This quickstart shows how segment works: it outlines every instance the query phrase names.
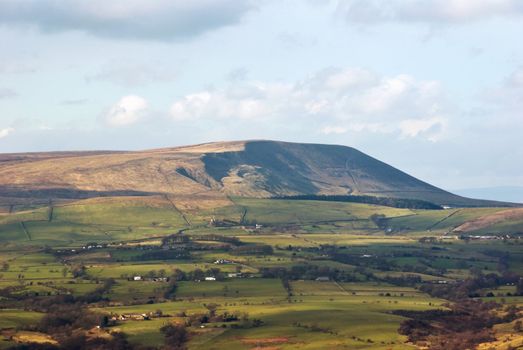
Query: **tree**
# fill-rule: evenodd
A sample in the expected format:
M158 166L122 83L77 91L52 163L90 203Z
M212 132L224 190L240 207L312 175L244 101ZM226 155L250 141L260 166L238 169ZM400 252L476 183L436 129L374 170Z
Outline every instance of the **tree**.
M107 315L103 315L100 319L100 324L98 325L102 328L103 328L107 327L109 324L109 317Z
M165 335L165 341L166 349L173 350L182 350L186 349L186 345L185 345L189 338L188 333L186 329L183 325L175 324L168 324L160 328L160 331Z
M164 292L164 298L169 299L175 299L176 292L178 287L175 279L171 279L167 287Z
M517 285L516 286L516 291L517 295L523 295L523 278L520 278L518 281Z
M203 280L205 276L205 274L202 270L197 268L192 272L193 278L191 279L196 280Z
M212 303L205 305L205 306L209 312L209 317L212 318L216 315L216 311L218 306L217 304Z
M171 274L171 279L177 281L182 281L187 279L186 273L179 269L174 269L172 275Z

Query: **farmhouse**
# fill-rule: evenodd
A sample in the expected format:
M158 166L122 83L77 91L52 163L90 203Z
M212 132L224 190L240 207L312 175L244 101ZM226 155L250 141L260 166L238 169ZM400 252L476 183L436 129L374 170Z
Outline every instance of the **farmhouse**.
M215 261L214 260L214 264L231 264L232 262L232 261L225 259L219 259Z
M169 280L169 278L167 277L155 277L151 279L149 279L155 282L168 282Z
M150 316L149 314L141 313L143 314L137 313L130 313L126 314L116 315L111 318L111 321L115 321L119 320L122 321L133 320L137 321L146 320L150 320Z

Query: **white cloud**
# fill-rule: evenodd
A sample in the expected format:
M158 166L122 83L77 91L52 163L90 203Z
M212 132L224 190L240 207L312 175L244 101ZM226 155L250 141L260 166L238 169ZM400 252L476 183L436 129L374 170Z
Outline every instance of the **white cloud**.
M168 40L195 36L216 28L237 23L243 15L254 8L252 1L222 0L115 0L110 1L100 0L72 0L66 1L44 0L1 0L0 5L0 23L9 24L27 24L36 26L42 30L48 32L75 30L86 32L97 36L162 40Z
M325 69L303 80L292 83L252 82L240 82L223 89L201 91L183 96L172 104L170 111L171 118L175 121L220 120L220 122L246 120L256 122L273 123L277 122L286 126L302 124L311 127L323 124L318 130L324 134L341 134L349 131L373 133L395 133L400 137L415 137L436 140L445 132L445 128L441 127L448 104L439 83L434 81L420 81L409 75L381 76L373 72L358 68L348 69ZM440 121L427 126L428 121L435 121Z
M148 102L142 97L134 95L129 95L123 97L106 112L105 116L105 120L108 125L117 127L120 126L125 126L134 124L145 117L148 107Z
M13 132L14 132L15 129L11 127L7 127L9 128L0 129L0 139L7 137L7 136Z
M347 132L348 130L347 128L339 126L327 126L323 128L322 128L321 132L324 134L328 135L331 134L343 134Z
M248 89L252 94L241 93L232 89L228 91L215 91L217 92L205 91L188 95L177 101L171 107L170 112L171 118L178 121L183 120L191 120L205 118L230 119L257 119L271 114L271 107L266 103L269 99L266 94L265 87L257 86L252 86Z
M523 3L519 0L354 0L350 1L340 0L338 3L338 11L342 13L349 22L363 23L384 22L390 21L407 22L429 22L452 23L463 23L467 22L487 19L501 16L508 17L523 16Z
M434 118L420 119L410 119L401 121L399 126L401 131L402 136L407 137L416 137L420 135L424 135L427 140L434 142L439 141L444 134L445 129L447 125L447 119L443 118L435 117Z

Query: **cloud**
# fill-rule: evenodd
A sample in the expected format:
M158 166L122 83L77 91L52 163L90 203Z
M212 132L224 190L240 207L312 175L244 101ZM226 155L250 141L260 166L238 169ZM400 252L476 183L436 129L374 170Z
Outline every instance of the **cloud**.
M251 1L221 0L117 0L110 1L100 0L74 0L66 1L44 0L1 0L0 5L0 24L33 25L45 32L74 31L80 31L101 37L137 39L169 40L193 37L214 29L237 23L248 12L255 8Z
M447 127L447 120L443 118L433 117L435 118L419 119L410 119L401 121L399 125L400 130L403 137L416 137L422 135L430 141L435 142L439 140L442 135L444 135L445 128Z
M18 95L14 90L6 88L0 88L0 99L4 99L11 98L18 96Z
M408 0L356 0L348 1L340 0L338 3L338 12L342 14L349 22L358 23L374 23L395 21L400 22L455 23L463 23L488 19L496 17L514 17L523 15L523 3L518 0Z
M9 128L0 129L0 139L7 137L7 136L13 132L14 132L15 129L11 127L7 127Z
M423 138L435 141L440 139L445 131L448 103L439 83L435 81L420 81L409 75L381 76L377 73L359 68L328 68L297 82L234 82L226 88L200 91L186 95L173 102L170 111L171 118L177 122L218 121L222 123L244 121L270 123L281 123L287 127L294 125L305 125L316 128L323 134L340 134L348 132L387 133L394 133L403 138Z
M325 126L325 127L321 129L321 131L322 133L327 135L334 134L343 134L347 132L348 130L347 128L338 126Z
M118 127L131 125L136 123L146 117L148 106L148 102L142 97L134 95L129 95L123 97L107 111L104 117L106 123L111 126Z

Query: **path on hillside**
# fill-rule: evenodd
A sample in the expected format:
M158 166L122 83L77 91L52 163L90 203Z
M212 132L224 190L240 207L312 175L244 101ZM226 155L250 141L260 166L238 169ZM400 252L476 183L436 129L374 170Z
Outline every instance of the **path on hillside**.
M335 280L333 281L335 285L337 285L340 290L344 292L348 295L351 295L351 293L336 281Z
M32 239L30 234L26 227L24 222L22 221L20 221L20 225L22 229L26 235L29 241L33 240Z
M175 205L174 201L170 198L169 194L165 194L164 196L166 200L170 203L174 210L175 211L182 217L185 222L187 226L191 227L191 223L190 222L183 212ZM166 173L162 170L161 165L158 166L158 171L163 177L168 186L170 187L173 193L175 189L172 183Z
M345 164L345 169L350 177L351 177L352 181L353 181L354 187L355 188L351 189L351 193L356 192L354 191L358 192L358 186L356 180L351 171L349 165L350 160L348 159L346 159Z
M451 217L457 213L461 211L461 209L458 209L443 218L430 226L426 229L430 231L431 230L438 225Z
M237 204L230 196L231 195L226 194L226 198L237 208L241 211L241 213L239 223L241 225L245 225L245 219L247 215L247 207Z

